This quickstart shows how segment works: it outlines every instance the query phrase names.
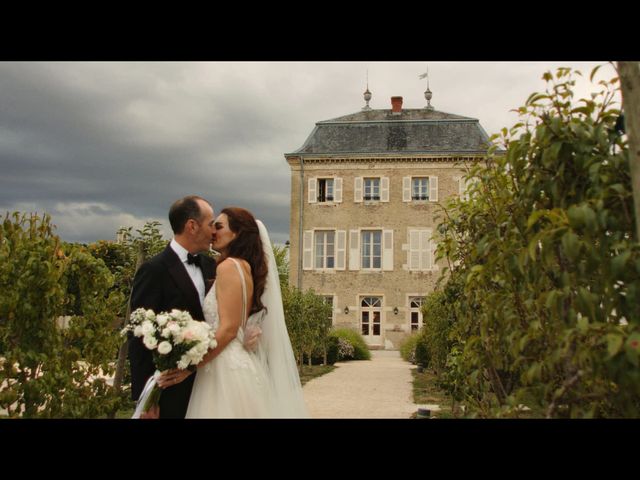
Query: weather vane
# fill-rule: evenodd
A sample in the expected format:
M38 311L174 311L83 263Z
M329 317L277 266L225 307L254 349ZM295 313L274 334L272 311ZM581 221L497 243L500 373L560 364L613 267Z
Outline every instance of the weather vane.
M427 90L424 92L425 96L426 101L427 99L427 104L424 109L431 111L435 109L431 106L430 101L432 97L432 92L430 91L429 84L428 68L427 66L427 71L419 76L420 79L424 79L426 76L427 80Z

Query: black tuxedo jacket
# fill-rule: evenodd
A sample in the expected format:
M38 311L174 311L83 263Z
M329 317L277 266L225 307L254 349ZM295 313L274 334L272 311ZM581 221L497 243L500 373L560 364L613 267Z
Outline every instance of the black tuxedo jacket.
M176 309L188 311L195 320L204 321L204 316L197 291L186 269L169 244L165 250L142 265L136 273L133 283L131 299L131 311L140 308L150 309L157 313ZM135 337L129 332L128 353L131 367L132 399L137 401L147 380L155 371L151 351L145 347L140 337ZM195 374L192 374L184 381L163 391L159 401L161 418L185 418ZM205 295L210 289L214 279L216 266L215 261L203 255L201 268L205 284Z

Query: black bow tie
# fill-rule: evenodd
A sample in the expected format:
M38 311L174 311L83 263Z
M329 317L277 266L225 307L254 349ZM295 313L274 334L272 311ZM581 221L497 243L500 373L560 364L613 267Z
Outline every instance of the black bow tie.
M187 263L190 264L194 264L198 267L201 268L201 257L198 255L193 255L189 253L188 252L187 259Z

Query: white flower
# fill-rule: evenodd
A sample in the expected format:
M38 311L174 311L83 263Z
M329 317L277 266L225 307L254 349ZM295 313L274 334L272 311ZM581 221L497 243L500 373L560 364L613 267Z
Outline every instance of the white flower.
M149 309L145 311L144 314L147 320L152 321L156 316L153 310Z
M215 338L211 338L209 342L209 349L214 349L216 348L218 343L216 339Z
M171 335L171 330L168 328L164 328L161 333L161 336L165 338L169 338Z
M146 347L151 350L155 349L158 343L156 338L152 336L145 335L143 338L143 342Z
M143 336L143 330L141 325L136 325L133 331L134 332L134 336L138 337Z
M145 336L154 334L156 330L152 322L148 320L145 320L142 324L142 331Z
M169 353L172 349L172 345L168 342L166 341L162 341L158 346L158 352L163 355L165 355Z
M156 317L156 323L160 326L164 326L169 320L169 316L165 314L161 314Z
M189 359L186 355L183 355L177 364L177 368L182 369L186 369L190 364L191 363Z

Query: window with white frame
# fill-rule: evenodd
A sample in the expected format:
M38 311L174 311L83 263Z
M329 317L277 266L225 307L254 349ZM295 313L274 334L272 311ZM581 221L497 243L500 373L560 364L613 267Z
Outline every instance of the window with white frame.
M429 177L412 177L412 200L429 200Z
M371 231L363 230L361 233L361 269L382 269L382 230L375 230Z
M315 269L331 269L335 267L335 231L315 231Z
M426 176L411 176L403 177L403 197L403 202L421 201L438 202L438 177L433 175Z
M330 178L319 178L318 181L318 193L317 202L332 202L334 199L334 179Z
M364 178L364 200L380 200L380 178Z
M361 332L364 337L381 336L381 323L382 301L382 297L362 297L361 300L360 310L361 316Z
M420 296L418 297L409 297L410 313L410 328L411 332L419 330L422 326L423 322L423 318L421 308L425 300L425 297Z

